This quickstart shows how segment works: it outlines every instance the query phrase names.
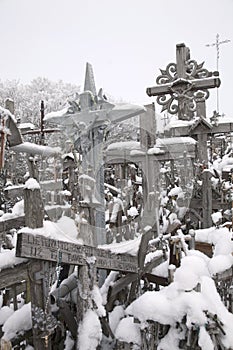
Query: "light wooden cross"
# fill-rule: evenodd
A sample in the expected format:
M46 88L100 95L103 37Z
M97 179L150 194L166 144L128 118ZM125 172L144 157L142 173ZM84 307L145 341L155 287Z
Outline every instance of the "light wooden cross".
M205 98L209 98L209 93L207 89L218 87L220 86L220 80L218 77L218 72L211 73L206 69L202 68L204 63L199 64L195 61L190 59L190 53L189 49L184 43L176 45L176 63L169 63L165 70L161 70L161 75L157 77L156 81L158 85L154 87L148 87L146 91L149 96L157 96L157 103L162 105L162 113L165 109L171 114L178 114L179 119L187 120L191 119L195 110L195 93L200 90L205 92Z
M73 137L74 144L74 148L79 151L80 149L83 156L83 172L90 175L96 179L96 197L100 204L96 209L95 218L95 232L97 243L102 244L106 243L104 197L104 173L103 144L107 126L111 123L118 123L145 112L145 108L141 106L128 104L117 104L109 103L103 93L101 88L97 94L92 65L87 62L84 87L84 91L76 96L76 100L70 101L70 106L65 110L60 111L60 113L50 113L45 116L44 120L50 122L56 123L65 129L69 137ZM82 132L83 125L85 126Z

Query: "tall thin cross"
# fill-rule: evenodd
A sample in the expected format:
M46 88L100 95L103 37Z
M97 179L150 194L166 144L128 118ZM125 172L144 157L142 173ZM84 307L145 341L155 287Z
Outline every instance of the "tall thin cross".
M216 40L215 42L210 44L206 44L206 47L209 47L216 46L216 54L217 52L216 59L216 68L218 72L219 70L219 63L220 51L219 47L220 45L226 43L228 43L232 40L227 39L225 40L219 41L219 36L218 32L216 36ZM219 112L219 97L218 88L217 91L217 112Z

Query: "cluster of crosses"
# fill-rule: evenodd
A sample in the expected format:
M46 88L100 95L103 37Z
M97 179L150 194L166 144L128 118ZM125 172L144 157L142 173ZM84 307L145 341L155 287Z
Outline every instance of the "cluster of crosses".
M146 108L132 105L119 106L108 102L100 89L97 95L91 64L87 64L84 92L78 95L76 101L71 101L68 109L64 112L45 116L45 120L58 123L73 138L75 150L82 152L83 162L83 175L79 177L83 188L82 197L89 199L78 204L89 211L89 223L92 229L89 233L89 237L82 236L84 240L84 245L50 239L40 235L33 235L23 230L18 234L16 256L29 259L31 281L30 282L32 307L33 335L33 341L35 350L51 349L51 336L54 329L53 325L54 321L49 309L50 298L48 298L51 279L52 274L63 266L64 270L70 266L78 266L78 276L72 280L68 290L78 286L77 316L74 317L63 299L59 304L65 320L74 338L77 339L77 333L78 323L82 320L87 309L94 306L90 293L96 281L96 270L113 271L119 271L124 275L115 284L109 296L109 308L117 293L130 284L129 302L135 299L141 278L149 277L152 269L164 261L164 253L161 248L161 253L145 265L145 259L148 247L148 242L159 233L158 218L158 194L157 181L159 174L159 161L172 160L172 155L168 152L161 152L157 153L149 152L155 140L154 115L154 109L153 105ZM107 128L111 124L123 121L136 115L140 115L141 141L141 152L130 153L130 161L141 164L146 181L144 183L144 214L142 220L143 232L137 258L127 254L114 253L96 246L106 243L104 208L104 161L102 153L102 146ZM203 66L190 58L190 51L183 43L176 46L176 63L170 63L157 79L157 86L148 88L146 93L150 96L157 96L157 101L162 107L162 111L166 110L171 114L177 114L180 120L190 121L195 114L198 120L192 127L176 128L172 129L173 136L196 136L198 143L198 159L208 165L207 144L207 135L220 132L221 128L206 121L205 102L209 95L208 89L220 87L218 72L210 73ZM25 216L26 226L33 228L43 227L43 210L39 189L25 189ZM209 183L211 177L205 171L203 183L207 190L203 192L202 202L203 222L206 227L211 226L212 201ZM48 327L42 327L39 323L40 315L46 318ZM58 282L57 291L53 295L54 299L62 295ZM102 319L103 323L108 330L107 323ZM2 129L2 140L5 133Z

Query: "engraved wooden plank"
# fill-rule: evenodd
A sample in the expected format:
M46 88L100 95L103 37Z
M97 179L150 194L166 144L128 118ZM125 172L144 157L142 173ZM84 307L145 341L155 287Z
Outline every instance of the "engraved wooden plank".
M85 265L90 257L95 257L95 264L97 268L101 269L122 271L125 272L132 272L134 273L138 271L137 257L126 254L115 254L110 252L109 250L101 249L94 247L72 243L64 241L61 241L45 237L41 235L35 235L23 232L18 235L16 251L16 256L20 257L31 258L56 262L58 251L61 253L62 258L62 262L72 265Z

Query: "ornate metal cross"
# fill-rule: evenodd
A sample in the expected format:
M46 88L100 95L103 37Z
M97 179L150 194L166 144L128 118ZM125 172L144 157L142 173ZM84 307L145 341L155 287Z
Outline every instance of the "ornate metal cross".
M203 68L204 62L199 64L194 60L190 60L190 50L183 43L176 45L176 63L169 63L165 70L160 69L161 73L156 80L157 86L147 88L146 93L147 91L148 96L157 96L157 103L162 105L162 112L166 110L171 114L178 114L178 118L184 120L190 120L193 116L196 109L196 95L199 90L203 91L206 100L209 96L209 92L207 89L218 87L220 86L220 79L218 78L219 72L209 72L207 69Z

